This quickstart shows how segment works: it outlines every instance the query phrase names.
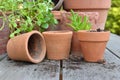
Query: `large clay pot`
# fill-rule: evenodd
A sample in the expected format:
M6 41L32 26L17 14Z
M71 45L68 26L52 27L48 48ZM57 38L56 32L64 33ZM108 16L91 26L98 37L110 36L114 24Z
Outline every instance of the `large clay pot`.
M72 36L72 31L45 31L47 32L43 32L44 37L46 42L47 51L47 55L48 59L60 60L69 58L70 49Z
M64 0L64 9L69 11L69 10L73 9L74 11L87 12L98 12L99 14L99 18L97 22L97 26L99 26L96 28L100 27L98 28L104 29L107 16L109 8L110 8L111 4L111 0Z
M23 34L20 35L10 39L8 42L7 47L7 52L9 57L14 60L25 61L31 62L33 63L37 63L41 62L44 58L46 53L46 48L45 41L43 37L40 32L36 31L33 31Z
M6 53L6 48L8 40L9 40L10 30L8 26L7 21L3 21L3 18L0 18L0 29L2 25L3 26L4 26L2 30L0 30L0 54ZM0 17L3 16L4 16L0 11ZM5 14L8 15L9 15L9 13Z
M99 62L99 61L104 59L104 53L106 46L107 41L109 40L110 32L109 31L101 32L94 32L82 31L78 31L77 35L78 37L79 43L81 47L82 53L85 60L89 62Z

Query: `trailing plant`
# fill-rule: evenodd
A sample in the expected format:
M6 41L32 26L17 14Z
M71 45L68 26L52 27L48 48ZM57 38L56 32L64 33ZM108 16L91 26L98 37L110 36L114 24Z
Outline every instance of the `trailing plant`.
M79 14L75 13L72 9L71 12L71 16L69 18L71 22L72 23L68 23L68 25L72 28L73 28L74 31L83 30L90 30L91 28L91 23L89 21L87 16L84 16L83 19L80 15L79 17Z
M11 38L22 33L31 31L35 29L41 31L39 32L43 32L45 30L51 25L57 24L57 20L56 20L51 12L53 5L51 0L11 0L13 1L16 1L17 4L17 1L18 1L19 4L16 6L12 5L14 6L11 7L17 7L17 9L15 8L14 10L14 8L11 10L11 14L7 17L8 22L9 20L9 25L11 32L10 36ZM10 0L8 0L8 1L12 1ZM20 1L20 4L19 2Z
M18 5L22 3L24 1L22 0L0 0L0 10L4 12L13 11L18 9ZM13 3L14 3L14 4L13 5Z

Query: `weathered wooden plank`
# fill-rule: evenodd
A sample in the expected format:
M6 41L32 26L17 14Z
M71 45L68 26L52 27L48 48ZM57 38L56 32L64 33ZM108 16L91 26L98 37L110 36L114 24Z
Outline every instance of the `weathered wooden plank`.
M6 54L1 54L0 57L0 61L6 57L8 55Z
M119 80L120 78L120 59L115 56L107 50L106 49L105 60L106 58L106 63L104 64L93 63L89 63L82 61L80 61L76 62L71 60L67 60L63 61L63 80Z
M0 80L59 80L60 61L45 60L42 62L38 64L33 64L25 62L16 62L12 60L10 60L7 58L3 59L0 63Z
M114 35L116 34L111 34L110 39L107 45L107 47L112 53L113 51L113 55L114 54L120 58L120 36Z

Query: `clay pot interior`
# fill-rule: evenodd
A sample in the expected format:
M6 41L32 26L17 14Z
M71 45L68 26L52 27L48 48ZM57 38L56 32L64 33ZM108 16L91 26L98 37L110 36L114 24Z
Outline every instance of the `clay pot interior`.
M41 52L42 52L43 46L40 46L43 44L41 40L41 37L37 34L32 34L34 35L30 36L28 43L28 50L30 54L30 56L34 59L38 59Z
M55 5L60 1L58 0L51 0L53 1Z

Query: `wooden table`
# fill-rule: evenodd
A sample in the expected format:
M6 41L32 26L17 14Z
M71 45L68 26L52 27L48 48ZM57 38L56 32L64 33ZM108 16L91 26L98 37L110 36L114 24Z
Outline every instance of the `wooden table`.
M106 63L102 64L96 63L90 63L83 61L74 61L70 59L61 61L48 60L46 59L42 62L38 64L33 64L25 62L19 62L11 60L6 56L8 55L1 55L0 58L0 80L120 80L120 36L119 36L112 34L110 40L107 45L106 52L105 50L105 55Z

